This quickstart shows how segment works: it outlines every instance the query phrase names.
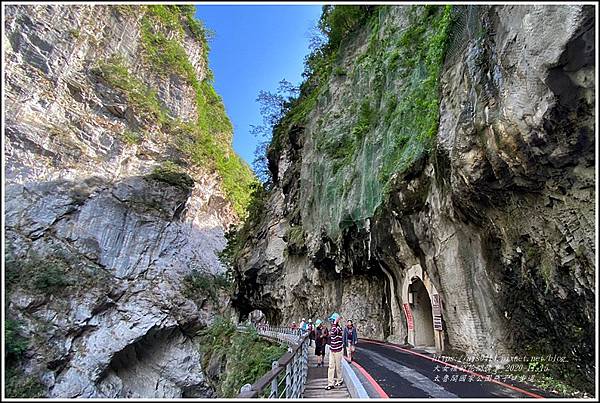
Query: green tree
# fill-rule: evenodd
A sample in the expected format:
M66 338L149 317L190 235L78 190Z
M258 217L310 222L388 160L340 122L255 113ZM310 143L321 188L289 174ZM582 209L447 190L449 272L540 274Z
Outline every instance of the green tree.
M267 184L271 182L271 175L268 166L268 160L267 155L268 147L271 141L274 128L280 123L282 119L289 111L294 102L297 98L299 93L299 87L294 85L286 79L282 79L279 83L277 90L273 92L261 90L256 99L259 104L259 108L262 118L262 123L258 125L252 125L250 132L257 138L262 140L258 145L255 151L255 157L253 161L253 168L255 173L261 182Z

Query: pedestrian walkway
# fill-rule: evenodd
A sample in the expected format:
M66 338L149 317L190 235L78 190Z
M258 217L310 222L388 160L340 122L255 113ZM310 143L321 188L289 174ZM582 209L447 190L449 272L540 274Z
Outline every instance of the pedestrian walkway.
M309 352L309 361L308 375L303 396L305 398L317 398L325 400L332 399L351 398L345 384L342 385L330 390L326 390L327 382L328 352L325 356L324 366L316 368L317 358L314 354L314 343Z

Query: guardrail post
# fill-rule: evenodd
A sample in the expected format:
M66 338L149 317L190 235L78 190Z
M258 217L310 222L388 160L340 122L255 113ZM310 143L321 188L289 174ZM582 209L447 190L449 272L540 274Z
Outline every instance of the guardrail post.
M301 348L297 351L298 357L298 378L297 393L296 397L299 398L303 390L304 367L303 353L303 349L301 344Z
M299 398L303 388L303 370L304 372L303 363L303 357L302 344L296 353L297 357L297 369L298 371L296 385L296 393L294 397Z
M292 392L292 388L293 378L292 380L293 372L292 374L293 368L293 364L289 362L286 366L286 398L291 398Z
M271 385L271 392L269 396L269 398L273 397L277 398L278 396L278 386L277 377L276 377L272 380ZM272 364L272 369L274 369L278 367L278 363L277 361L273 361Z
M307 381L308 367L308 353L309 349L308 344L306 338L303 342L302 351L303 377L302 375L301 386L301 393L303 393L305 389L306 379Z
M296 398L297 380L298 371L297 364L297 351L294 355L292 362L292 389L290 397L292 398Z

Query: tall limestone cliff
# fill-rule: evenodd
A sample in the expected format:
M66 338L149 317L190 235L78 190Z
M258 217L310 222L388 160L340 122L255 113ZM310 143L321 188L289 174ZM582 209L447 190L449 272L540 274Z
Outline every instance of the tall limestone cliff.
M330 42L308 58L308 75L300 95L276 127L268 155L273 187L256 199L249 223L238 233L236 307L243 316L253 309L262 309L270 322L285 323L303 317L325 317L334 310L355 321L362 336L433 347L440 351L495 356L501 361L514 354L565 356L566 362L551 369L580 389L593 389L594 357L595 195L594 84L594 9L589 5L496 6L363 6L358 13L343 7L326 8L321 22Z
M11 5L6 7L4 47L5 64L5 214L7 349L8 357L7 396L92 397L155 397L212 396L193 334L227 306L227 298L219 302L206 289L190 287L189 276L212 276L224 272L216 254L225 246L224 230L243 216L253 175L231 148L232 129L220 99L212 87L207 61L208 49L203 26L193 18L194 6Z

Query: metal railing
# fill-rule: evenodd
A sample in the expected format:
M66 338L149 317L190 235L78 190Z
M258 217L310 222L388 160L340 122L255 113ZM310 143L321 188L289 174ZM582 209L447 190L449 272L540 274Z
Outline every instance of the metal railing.
M272 369L251 385L247 384L242 387L238 398L299 398L303 394L308 373L308 356L309 344L308 333L283 327L276 327L264 325L252 326L260 336L283 343L288 344L288 351L278 360L272 362ZM238 326L238 331L248 331L249 326Z

